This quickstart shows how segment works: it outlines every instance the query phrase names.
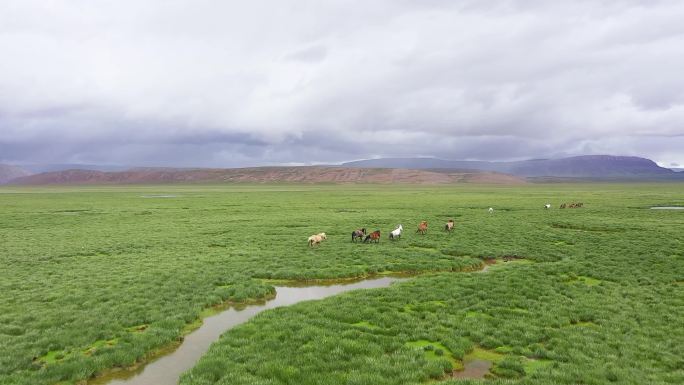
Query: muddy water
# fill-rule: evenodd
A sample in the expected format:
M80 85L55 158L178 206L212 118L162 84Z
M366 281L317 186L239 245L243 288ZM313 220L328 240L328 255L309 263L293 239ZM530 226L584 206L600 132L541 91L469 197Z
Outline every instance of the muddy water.
M230 308L216 315L205 318L201 327L187 336L178 348L135 370L125 370L113 372L103 377L88 381L88 385L175 385L182 373L193 367L198 360L208 349L212 342L216 341L226 331L245 322L255 315L265 310L291 305L303 301L320 299L355 289L362 289L388 287L392 282L403 280L407 278L385 277L354 282L349 282L330 285L295 287L276 286L276 298L263 304L251 305L239 309Z
M459 371L453 371L453 378L474 379L479 379L484 378L491 368L492 366L492 362L483 360L472 360L464 363L464 369Z

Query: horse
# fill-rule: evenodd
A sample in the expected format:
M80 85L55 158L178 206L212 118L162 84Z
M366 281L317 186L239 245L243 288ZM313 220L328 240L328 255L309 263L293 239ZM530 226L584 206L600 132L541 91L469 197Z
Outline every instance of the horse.
M488 210L488 211L490 214L494 212L494 210L491 206Z
M427 232L428 226L428 225L427 221L421 221L416 232L421 234L423 235Z
M560 205L560 209L564 209L568 206L566 205L568 204L564 203Z
M354 230L352 233L352 242L356 242L354 241L358 238L361 240L363 240L363 238L366 234L366 230L365 228L361 228L361 229Z
M454 223L453 219L449 219L447 223L445 224L444 229L445 231L450 232L454 229Z
M400 238L403 230L403 226L400 224L395 230L391 231L389 235L389 239L393 239Z
M376 241L374 242L379 243L380 237L381 235L380 230L376 230L365 237L367 238L364 239L364 243Z
M545 204L544 207L546 209L550 209L551 208L551 204Z
M327 238L325 233L318 233L320 234L313 235L308 238L308 243L309 247L312 247L316 245L319 245L322 241L327 239Z

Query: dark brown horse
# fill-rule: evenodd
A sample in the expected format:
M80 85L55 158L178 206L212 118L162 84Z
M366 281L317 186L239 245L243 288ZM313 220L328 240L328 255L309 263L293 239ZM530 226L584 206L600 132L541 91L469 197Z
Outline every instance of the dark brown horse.
M361 229L354 230L352 233L352 242L355 242L356 239L363 240L363 238L366 234L366 230L365 228L361 228Z
M424 235L427 231L428 227L428 225L427 221L421 221L416 232Z
M364 239L364 243L370 242L374 242L379 243L380 237L381 235L380 230L376 230L365 237L367 238Z

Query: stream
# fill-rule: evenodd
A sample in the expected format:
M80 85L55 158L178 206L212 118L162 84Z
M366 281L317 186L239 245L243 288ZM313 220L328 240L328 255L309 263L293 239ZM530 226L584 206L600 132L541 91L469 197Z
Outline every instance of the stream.
M202 324L198 329L187 335L179 346L173 350L133 370L123 370L111 372L101 377L88 381L88 385L176 385L181 374L194 366L199 359L221 335L232 328L245 322L262 311L278 307L292 305L301 301L321 299L351 290L388 287L393 282L405 280L407 278L382 277L353 282L324 285L292 287L276 286L276 297L262 304L247 305L239 309L231 307L215 315L204 318Z

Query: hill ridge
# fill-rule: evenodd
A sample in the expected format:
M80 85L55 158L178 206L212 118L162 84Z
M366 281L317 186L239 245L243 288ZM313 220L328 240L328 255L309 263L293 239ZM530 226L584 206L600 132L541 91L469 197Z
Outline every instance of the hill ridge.
M304 166L276 167L258 167L223 169L217 168L210 169L198 168L191 169L145 168L116 172L77 169L42 173L13 179L10 184L23 185L86 184L134 184L157 183L276 183L280 182L291 183L367 183L390 184L394 183L417 184L481 183L514 184L527 183L523 178L494 172L472 171L417 170L390 168L363 168L320 166Z
M26 176L31 175L31 172L21 167L17 166L4 164L0 164L0 184L6 183L12 180L17 178Z

